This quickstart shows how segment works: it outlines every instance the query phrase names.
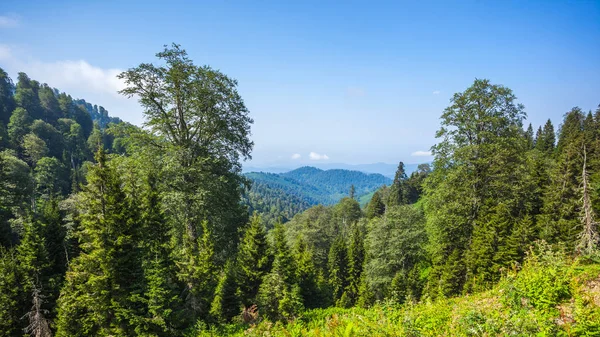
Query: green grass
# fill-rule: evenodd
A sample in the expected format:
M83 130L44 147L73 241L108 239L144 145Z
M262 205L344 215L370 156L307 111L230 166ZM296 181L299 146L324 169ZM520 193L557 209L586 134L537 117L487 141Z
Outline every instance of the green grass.
M217 327L200 329L191 336L336 336L531 336L600 336L600 263L588 260L569 261L559 254L547 252L538 254L532 253L520 272L508 271L497 286L488 291L449 299L397 306L392 303L382 303L368 309L358 308L345 309L337 308L309 310L293 321L276 323L265 321L253 325L235 324Z

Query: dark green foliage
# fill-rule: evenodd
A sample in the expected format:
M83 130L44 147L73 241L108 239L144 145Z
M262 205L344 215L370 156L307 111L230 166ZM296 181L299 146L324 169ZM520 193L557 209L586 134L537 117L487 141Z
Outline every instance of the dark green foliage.
M8 75L4 70L0 68L0 120L4 125L8 125L11 114L16 107L13 95L15 88L13 83L11 79Z
M333 302L339 305L339 302L348 286L349 267L348 254L344 239L340 236L338 236L331 246L329 253L328 263L329 271L329 282L332 288Z
M22 271L14 249L8 249L4 247L0 247L0 330L4 336L22 336L23 328L28 324L21 319L26 311L25 304L28 303L26 295L22 289L24 282L24 276Z
M270 269L271 263L268 251L268 245L265 230L259 215L255 213L252 217L245 231L239 246L237 258L238 272L237 280L239 285L240 293L240 300L245 307L249 307L254 304L262 279Z
M391 291L389 288L394 278L401 277L405 278L413 269L427 262L424 248L427 242L423 212L408 205L392 207L380 218L374 218L368 225L368 232L365 245L367 260L364 271L367 290L375 300L381 300L390 295ZM403 288L414 285L403 285L401 290L408 294L408 290ZM415 297L419 295L412 293Z
M295 260L297 265L296 270L296 277L304 306L308 309L311 308L323 307L329 305L324 282L323 275L319 273L315 267L312 254L304 239L302 237L296 241L294 252Z
M368 220L369 219L383 215L386 207L382 199L380 191L379 190L374 193L372 198L367 206L365 213L365 214Z
M428 233L431 241L430 250L434 268L430 280L430 285L436 284L430 295L451 295L461 291L467 280L478 280L476 259L465 259L468 255L477 256L477 252L500 249L502 243L488 240L510 233L510 228L502 227L508 224L512 225L522 217L521 206L528 202L527 195L531 189L524 168L526 143L522 133L523 107L515 102L516 98L509 88L492 84L486 80L476 80L474 84L464 92L455 94L449 107L442 114L442 126L436 135L442 141L432 148L435 155L434 170L427 180L425 209L428 223ZM493 206L504 203L508 208L507 212L497 213ZM498 226L487 224L495 212ZM491 273L497 275L500 270L492 269ZM488 262L482 262L486 267Z
M211 306L210 314L220 322L230 322L232 319L240 314L240 302L237 293L237 285L235 264L231 261L228 261L225 266L224 270L221 275L215 293L214 299Z
M346 291L348 298L348 303L352 306L357 302L359 295L361 282L362 282L365 259L366 254L364 244L364 230L357 223L352 230L349 240L348 255L349 264L348 277L348 285Z
M98 164L93 167L87 177L88 184L82 192L79 204L80 210L81 229L78 234L82 253L70 263L64 287L59 300L59 313L57 325L57 336L117 335L132 335L142 321L143 307L141 299L143 292L143 272L140 259L141 252L136 243L140 239L134 211L128 207L129 203L121 186L121 182L114 169L107 163L105 154L101 149L96 156Z
M290 220L295 215L307 209L315 203L307 198L298 195L278 186L263 182L260 180L253 180L251 184L251 188L246 190L243 197L243 201L248 207L250 213L258 212L262 217L267 226L271 227L279 221L284 223ZM247 174L249 177L251 174Z
M400 162L397 170L392 184L390 188L389 197L388 195L387 205L392 206L402 205L410 203L410 196L411 192L408 183L408 178L406 174L403 162Z

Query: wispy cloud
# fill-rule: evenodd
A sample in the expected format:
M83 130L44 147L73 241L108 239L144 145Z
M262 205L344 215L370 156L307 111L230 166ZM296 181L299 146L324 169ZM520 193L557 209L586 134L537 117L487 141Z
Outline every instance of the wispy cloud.
M297 160L295 159L300 159L301 157L301 155L297 153L296 153L292 155L291 158L292 159Z
M440 94L440 91L438 90L434 90L436 91L432 91L434 92L431 94L436 95Z
M95 66L84 60L61 60L48 62L32 56L25 51L12 45L0 44L0 62L5 70L14 77L19 72L24 72L31 78L54 87L71 95L75 98L83 98L95 104L104 106L110 113L132 123L141 124L142 120L141 110L135 99L128 99L117 92L126 86L117 76L122 70L114 68L103 68Z
M431 151L418 151L411 153L411 156L423 157L424 156L432 156L432 155Z
M19 24L19 17L13 14L8 14L10 15L0 15L0 28L10 28L17 27Z
M327 160L330 158L325 154L319 154L315 152L310 152L309 157L312 160Z

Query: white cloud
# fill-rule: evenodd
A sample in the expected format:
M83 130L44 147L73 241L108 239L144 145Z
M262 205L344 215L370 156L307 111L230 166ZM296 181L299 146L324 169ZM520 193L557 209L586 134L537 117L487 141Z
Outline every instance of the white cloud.
M15 27L19 25L19 20L18 16L11 14L7 15L0 15L0 28L10 28Z
M432 155L431 151L417 151L412 153L411 152L411 156L416 156L420 157L427 156L432 156Z
M440 94L440 91L438 90L434 90L436 91L432 91L434 92L431 94L436 95Z
M330 158L325 154L319 154L315 152L310 152L309 157L312 160L327 160Z
M301 157L301 155L297 153L294 154L290 157L293 159L300 159Z
M84 60L62 60L49 62L30 57L27 53L8 45L0 44L0 61L3 67L15 81L17 72L25 72L30 78L49 85L69 94L75 98L82 98L91 103L103 106L108 110L110 115L119 117L126 121L141 125L142 121L141 109L137 103L137 99L128 99L117 92L126 86L117 76L122 70L114 68L106 69L95 66Z

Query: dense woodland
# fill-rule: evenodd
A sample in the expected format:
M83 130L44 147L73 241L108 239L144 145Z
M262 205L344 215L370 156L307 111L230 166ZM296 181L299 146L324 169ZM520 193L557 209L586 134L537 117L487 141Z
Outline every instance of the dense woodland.
M241 161L251 159L251 118L232 78L207 66L196 66L177 44L159 51L157 63L143 63L118 75L127 84L120 94L139 100L147 120L143 129L110 117L105 110L19 74L15 84L4 71L0 72L0 336L192 336L211 331L226 334L228 327L241 327L256 335L271 322L299 322L319 314L319 308L371 308L373 314L387 308L417 308L458 296L486 292L505 280L507 270L533 274L534 267L552 272L559 262L543 265L532 262L530 246L543 247L547 255L596 261L598 238L596 216L600 207L600 107L595 112L572 108L556 128L549 119L542 127L524 126L526 111L509 88L478 78L466 91L455 94L441 116L433 165L423 165L408 177L401 162L393 181L376 181L379 187L365 208L356 200L370 188L359 184L341 192L338 182L328 184L331 193L347 194L336 204L303 198L259 181L253 191L249 179L241 174ZM511 304L558 311L543 299L536 301L548 283L525 282L521 288L516 277L513 290L536 286L530 293L521 292ZM576 328L585 333L600 326L584 325L600 317L599 306L582 305L590 310L573 313ZM307 179L306 170L270 177L291 184ZM547 319L522 328L534 333L554 319ZM555 301L566 299L561 292L552 295ZM328 318L328 330L338 315ZM303 335L300 330L282 335ZM314 184L325 184L323 175Z
M364 206L369 200L373 192L382 186L389 185L392 180L380 174L367 174L362 172L339 169L323 170L312 167L303 167L281 174L258 172L251 172L243 175L251 181L251 187L243 195L244 204L248 205L250 213L258 212L269 230L277 222L287 222L295 215L315 205L324 205L329 206L338 202L343 198L349 196L356 199Z

